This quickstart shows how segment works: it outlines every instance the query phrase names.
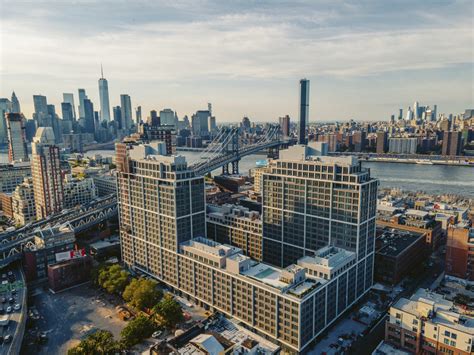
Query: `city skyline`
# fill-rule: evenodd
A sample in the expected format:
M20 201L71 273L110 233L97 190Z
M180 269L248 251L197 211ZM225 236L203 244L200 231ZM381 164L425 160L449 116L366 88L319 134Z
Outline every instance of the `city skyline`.
M304 76L312 81L310 122L354 119L363 120L386 120L400 108L407 109L415 100L425 104L438 104L438 113L458 113L472 105L472 87L466 79L472 72L471 40L472 6L466 1L444 3L430 3L428 11L424 3L401 2L387 10L384 4L339 2L333 6L328 3L309 4L302 2L289 5L281 3L271 8L268 3L248 6L242 3L230 5L206 2L197 5L180 2L171 4L130 3L117 5L114 14L109 14L107 4L89 2L66 6L50 2L37 13L21 3L9 8L9 17L1 19L1 39L10 54L1 58L0 95L8 98L15 89L26 117L31 117L33 110L32 95L41 93L59 108L63 93L77 93L77 88L84 88L97 109L99 105L98 81L101 61L107 73L111 107L118 105L120 94L129 94L135 107L142 106L145 118L152 109L173 108L180 117L206 107L207 102L214 103L214 113L220 122L236 122L246 115L255 121L274 121L286 113L296 120L298 109L297 81ZM85 11L94 13L93 17L81 16ZM0 7L8 6L9 1L1 1ZM86 48L91 55L81 55Z

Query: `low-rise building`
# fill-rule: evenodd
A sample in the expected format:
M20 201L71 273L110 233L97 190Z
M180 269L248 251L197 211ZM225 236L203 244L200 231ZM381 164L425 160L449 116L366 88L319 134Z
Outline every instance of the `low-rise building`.
M445 268L446 274L471 281L474 281L474 228L470 228L457 226L448 227L446 249L446 266Z
M24 251L24 259L23 263L27 280L30 281L47 278L47 266L60 261L58 254L71 251L74 249L75 237L74 233L70 227L66 225L52 227L48 226L42 229L37 231L32 245L26 247Z
M381 228L385 227L408 231L410 232L421 233L425 235L425 242L432 250L436 250L442 243L443 237L441 222L435 220L435 217L428 212L414 209L401 210L397 208L391 208L390 207L378 205L377 226Z
M49 288L54 292L56 292L81 284L90 280L90 275L92 267L92 258L88 255L84 256L62 261L48 266L47 271Z
M374 268L374 277L376 281L394 285L400 282L404 276L417 268L426 258L428 254L425 242L425 235L421 233L398 230L385 228L384 230L378 231L376 239L375 263Z
M467 355L472 354L474 341L474 318L464 314L450 301L444 299L443 295L420 289L410 299L404 298L399 299L389 310L389 319L386 324L385 340L415 354L446 354Z

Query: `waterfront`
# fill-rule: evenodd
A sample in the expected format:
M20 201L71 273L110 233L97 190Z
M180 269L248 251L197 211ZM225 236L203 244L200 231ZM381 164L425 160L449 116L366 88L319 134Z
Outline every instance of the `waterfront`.
M371 169L372 176L377 177L380 181L381 188L397 188L407 191L423 191L430 194L457 194L465 197L474 198L474 168L470 167L456 166L430 165L395 163L373 162L363 162L363 166ZM249 169L255 167L256 161L266 158L262 155L251 155L243 158L239 165L242 174L248 174ZM109 157L114 155L114 150L95 150L85 153L86 156L92 157L96 154L100 154L105 157ZM190 161L198 159L200 152L178 152L183 155ZM8 155L4 154L0 154L0 162L4 162L8 161ZM216 169L215 174L221 171Z

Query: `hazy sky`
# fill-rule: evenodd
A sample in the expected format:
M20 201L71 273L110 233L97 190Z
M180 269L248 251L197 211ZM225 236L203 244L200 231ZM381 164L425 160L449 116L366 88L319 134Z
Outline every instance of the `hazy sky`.
M416 100L425 105L438 104L438 112L459 112L474 105L474 47L473 2L441 0L305 1L207 1L201 0L179 1L40 1L0 0L0 97L9 97L13 88L19 98L25 115L29 117L33 110L32 94L44 94L59 112L63 92L73 92L78 104L77 89L83 87L93 101L95 109L99 111L98 82L101 62L109 85L111 106L119 105L119 94L130 93L133 108L141 104L145 118L151 109L172 108L181 116L207 107L207 102L211 102L218 122L239 120L245 115L256 121L272 121L285 114L297 119L299 78L305 77L311 80L310 120L343 120L351 118L363 120L387 119L401 107L405 108Z

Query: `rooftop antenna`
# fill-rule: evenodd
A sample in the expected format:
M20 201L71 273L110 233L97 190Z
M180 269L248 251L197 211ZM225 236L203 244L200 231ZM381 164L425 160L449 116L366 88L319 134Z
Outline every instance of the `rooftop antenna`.
M101 78L103 79L104 78L103 75L103 71L102 62L101 65Z

